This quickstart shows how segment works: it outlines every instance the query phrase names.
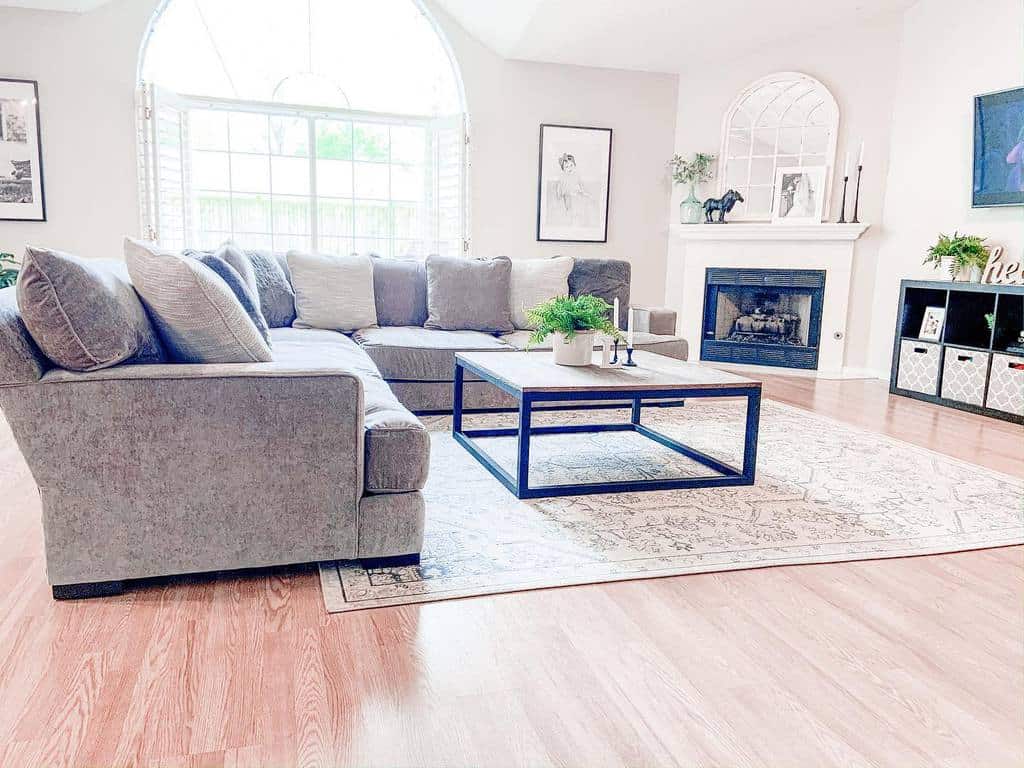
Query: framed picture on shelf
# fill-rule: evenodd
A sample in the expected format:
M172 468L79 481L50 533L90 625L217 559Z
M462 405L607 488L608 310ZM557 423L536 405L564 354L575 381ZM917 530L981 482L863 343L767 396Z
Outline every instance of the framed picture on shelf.
M827 166L810 166L808 167L783 167L776 170L772 208L772 223L813 224L821 223L827 194L826 184Z
M925 311L918 337L920 340L933 341L937 342L941 340L942 335L946 310L944 307L930 306L925 309Z
M607 243L612 129L542 124L540 130L538 185L537 241Z
M43 184L37 83L33 81L0 78L0 220L19 221L46 221Z

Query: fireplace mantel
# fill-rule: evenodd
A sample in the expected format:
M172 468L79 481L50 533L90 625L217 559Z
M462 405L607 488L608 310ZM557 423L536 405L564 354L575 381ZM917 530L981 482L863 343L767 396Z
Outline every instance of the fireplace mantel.
M724 224L679 225L677 228L682 240L714 241L855 241L863 235L870 225L861 223L828 223L804 225L743 222L729 222Z

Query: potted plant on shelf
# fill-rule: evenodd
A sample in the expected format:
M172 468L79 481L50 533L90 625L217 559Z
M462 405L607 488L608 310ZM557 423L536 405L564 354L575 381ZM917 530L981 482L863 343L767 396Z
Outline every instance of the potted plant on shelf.
M677 154L669 161L673 179L676 184L689 184L689 196L680 203L680 223L685 224L698 224L702 219L703 208L701 202L695 195L695 185L709 181L713 176L712 168L715 158L713 154L696 153L692 160L687 160Z
M932 264L935 269L939 269L943 263L947 263L949 272L952 280L963 282L980 282L983 269L988 261L989 253L984 244L985 238L972 235L961 235L955 231L952 237L941 233L936 244L930 247L923 264Z
M0 252L0 289L6 288L15 284L19 273L18 265L13 254Z
M549 336L553 336L553 348L554 362L561 365L580 366L590 365L596 332L622 340L622 335L610 318L611 305L602 299L592 295L564 296L554 298L527 311L527 317L535 328L528 345L540 344Z

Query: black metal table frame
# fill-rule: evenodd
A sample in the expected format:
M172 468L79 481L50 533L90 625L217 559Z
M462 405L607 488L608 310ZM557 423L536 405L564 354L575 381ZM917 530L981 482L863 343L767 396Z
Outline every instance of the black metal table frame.
M725 385L718 387L677 387L639 391L601 390L555 391L522 391L485 370L457 357L455 361L452 436L497 479L519 499L607 493L750 485L754 484L761 395L760 385ZM560 484L531 487L529 481L530 438L535 435L566 434L582 434L619 431L631 431L642 435L713 470L719 474L695 477L614 481L595 483ZM734 467L640 423L644 399L678 399L704 397L744 397L747 401L742 469ZM464 375L467 370L517 399L519 403L519 422L517 427L484 429L463 429L463 393ZM628 401L632 403L630 423L621 424L532 426L532 410L536 403L563 403L567 405L578 401ZM476 443L475 438L516 437L519 443L515 478Z

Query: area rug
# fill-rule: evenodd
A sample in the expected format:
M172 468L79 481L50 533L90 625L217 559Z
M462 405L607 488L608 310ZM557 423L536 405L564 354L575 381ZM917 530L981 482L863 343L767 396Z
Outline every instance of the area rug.
M757 476L754 486L578 496L519 501L450 437L450 418L432 417L425 421L432 434L431 470L424 493L427 501L425 544L420 566L370 569L348 562L320 564L320 577L327 611L339 612L535 589L746 568L920 555L1024 543L1024 481L784 404L763 402ZM631 432L537 436L531 444L531 484L706 474L706 468ZM684 408L645 410L643 422L729 463L739 465L743 434L743 409L727 403L690 401ZM627 420L621 411L542 415L540 423ZM514 438L488 440L487 448L514 474ZM474 416L470 426L511 425L507 415Z

